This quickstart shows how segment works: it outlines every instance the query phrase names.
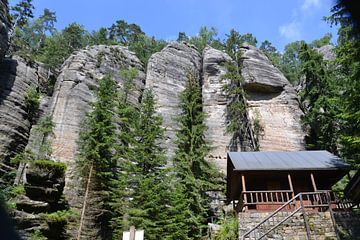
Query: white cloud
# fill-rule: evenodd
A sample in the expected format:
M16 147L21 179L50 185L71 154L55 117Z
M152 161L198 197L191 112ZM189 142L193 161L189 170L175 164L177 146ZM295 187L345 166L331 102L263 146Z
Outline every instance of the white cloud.
M304 0L304 1L301 7L301 10L305 12L306 11L311 10L311 9L320 7L320 0Z
M293 41L295 40L299 40L301 37L301 27L299 22L293 21L289 23L281 26L280 25L279 30L280 34L286 38L287 38Z
M301 31L304 27L307 18L308 18L315 13L314 12L320 8L321 4L321 0L303 0L301 7L300 5L292 10L292 18L291 22L286 23L279 27L279 33L284 37L292 41L299 40L302 36Z

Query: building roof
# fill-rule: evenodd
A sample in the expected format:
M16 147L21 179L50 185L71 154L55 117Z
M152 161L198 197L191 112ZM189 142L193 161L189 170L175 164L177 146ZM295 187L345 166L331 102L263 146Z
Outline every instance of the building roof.
M348 170L351 166L343 161L343 160L327 151L295 151L291 152L228 152L228 158L232 163L234 167L234 170L247 171L251 171L255 170L259 171L266 170L337 170L339 169Z

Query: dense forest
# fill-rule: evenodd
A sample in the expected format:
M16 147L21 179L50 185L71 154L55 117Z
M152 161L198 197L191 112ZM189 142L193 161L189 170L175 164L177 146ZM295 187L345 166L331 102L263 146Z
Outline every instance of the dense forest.
M72 212L71 207L65 205L53 213L45 214L45 218L62 221L66 224L73 218L80 218L79 237L82 231L97 231L81 224L89 211L100 228L96 234L103 239L120 239L123 232L133 225L140 229L145 229L145 239L202 239L207 233L207 224L212 216L224 226L219 232L218 239L235 239L237 226L233 218L212 212L210 207L209 191L224 191L224 176L206 158L211 147L204 138L206 116L202 109L201 89L193 73L189 72L185 90L180 94L180 105L181 113L176 120L179 127L176 131L176 152L169 160L162 143L164 139L164 130L161 126L163 120L155 111L156 100L151 89L145 90L139 106L134 106L129 99L129 94L133 89L138 69L122 69L119 73L125 84L119 88L110 76L103 77L95 91L96 99L85 119L79 143L80 147L77 162L85 190L84 206L80 216ZM308 134L306 140L306 148L314 150L324 149L342 157L356 169L360 168L360 44L356 27L341 3L331 9L331 15L325 19L328 23L339 27L337 43L333 45L334 59L325 59L318 49L331 44L331 33L309 43L298 41L287 44L281 53L267 39L260 44L252 33L241 34L233 28L223 40L218 36L216 28L201 27L196 36L187 36L185 32L179 32L177 41L193 44L201 54L207 45L225 52L233 59L235 64L225 66L230 72L224 77L232 80L225 90L233 98L229 108L230 114L228 131L237 133L238 139L233 140L237 144L247 132L242 123L246 117L246 104L243 98L244 92L241 87L242 77L238 66L241 60L241 46L247 44L258 47L285 76L298 91L299 99L304 115L301 121ZM19 56L30 64L40 62L50 71L58 73L65 60L76 51L92 45L119 45L128 47L146 66L151 55L163 49L169 42L145 34L139 25L121 20L92 32L87 31L81 24L73 22L61 30L55 28L56 13L46 8L39 17L34 18L32 0L23 0L11 8L12 27L9 34L10 44L7 56ZM67 167L49 159L49 145L45 140L38 156L28 152L20 152L11 159L11 166L15 169L20 164L31 161L40 168L55 168L61 176ZM38 89L31 89L26 97L30 121L36 121L44 135L51 135L53 124L50 115L37 120L35 115L40 103ZM12 186L16 173L1 176L1 201L11 210L11 199L25 191L19 186ZM31 239L44 239L43 233L36 230ZM252 151L258 150L257 141L253 139ZM53 88L54 82L47 82L48 88Z

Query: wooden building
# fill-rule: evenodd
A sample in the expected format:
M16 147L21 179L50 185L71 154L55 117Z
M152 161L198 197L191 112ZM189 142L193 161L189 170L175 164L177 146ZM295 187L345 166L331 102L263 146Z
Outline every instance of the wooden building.
M234 203L234 208L238 211L273 211L287 202L299 193L308 193L309 199L306 201L311 201L310 197L314 198L327 197L328 195L319 195L320 192L328 194L334 184L350 171L350 165L346 164L343 160L332 154L326 151L297 151L295 152L229 152L227 156L227 198Z

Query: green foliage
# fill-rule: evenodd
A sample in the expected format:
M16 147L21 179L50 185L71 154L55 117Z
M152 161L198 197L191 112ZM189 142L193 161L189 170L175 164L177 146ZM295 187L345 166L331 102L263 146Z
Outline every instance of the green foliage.
M299 53L301 46L304 42L305 41L298 41L287 44L284 49L284 53L283 53L279 63L281 70L289 81L291 83L294 85L298 84L300 80L301 72L301 61L299 57Z
M201 88L195 74L189 73L185 89L180 96L180 107L183 113L176 119L179 128L176 133L176 139L177 149L173 160L178 183L176 191L176 197L173 201L182 206L182 213L177 220L184 226L181 233L184 238L197 239L205 234L206 227L206 222L209 212L209 207L206 192L210 190L219 189L218 182L220 175L212 164L205 159L208 153L210 148L204 140L204 134L207 127L204 123L205 115L202 110Z
M225 43L225 49L227 53L228 54L234 59L238 59L237 53L238 55L238 50L242 44L243 43L241 40L241 36L238 32L233 29L231 29L229 34L227 35L227 39Z
M307 147L310 149L325 149L336 154L337 152L337 131L338 129L335 115L338 110L335 98L336 97L334 80L328 69L327 65L322 56L313 50L306 44L303 43L300 50L300 59L302 62L302 70L301 72L305 78L305 89L300 93L301 101L305 107L305 114L302 119L303 123L308 126L310 126L310 133L307 142Z
M53 130L55 126L54 122L52 120L52 116L50 115L46 115L41 118L40 119L37 124L35 131L40 133L46 136L47 136L53 133Z
M100 227L100 234L108 234L108 222L110 218L109 205L111 188L114 177L116 166L116 160L114 155L116 144L116 136L115 132L116 128L114 121L117 94L116 89L116 83L112 80L110 76L106 76L99 80L99 87L95 94L97 98L90 113L86 117L84 124L84 129L80 135L79 150L79 157L77 162L79 169L85 180L84 184L88 180L90 168L95 172L91 177L91 185L85 187L98 197L92 201L91 209L95 214L95 221ZM89 200L84 199L84 205Z
M49 213L41 213L40 216L48 223L55 223L66 224L67 222L76 220L79 217L78 213L71 209L68 209L64 210L60 210L55 212Z
M51 35L46 38L43 46L41 50L39 50L35 58L37 60L44 63L47 67L51 69L55 69L59 68L64 61L76 50L78 50L86 46L90 41L90 37L88 32L84 28L84 27L76 23L72 23L60 32L55 32Z
M205 47L208 45L213 46L211 45L216 44L221 41L217 39L216 40L217 34L218 34L216 29L213 27L212 26L209 30L206 26L204 26L200 28L199 33L195 36L191 37L189 41L191 44L195 45L200 53L202 53Z
M233 134L229 145L230 151L238 151L239 146L243 152L248 148L255 150L256 146L250 145L247 142L250 137L251 140L251 136L249 136L249 131L247 122L249 121L247 114L247 107L245 99L245 92L243 86L243 77L241 76L239 67L234 63L223 63L227 69L227 73L221 77L223 81L228 81L228 83L224 85L223 89L229 97L229 101L227 105L226 112L226 116L227 124L226 129L227 133Z
M44 45L47 34L52 34L56 31L54 25L56 22L56 18L55 13L47 9L45 9L42 15L38 18L34 20L27 22L24 26L16 28L13 35L11 47L12 51L26 59L34 60L42 49Z
M178 35L178 37L176 41L179 42L187 42L189 41L189 37L187 36L185 32L179 32Z
M150 90L145 90L140 107L136 109L129 104L127 96L128 92L132 87L131 82L137 75L132 69L121 71L122 78L128 81L121 90L117 115L120 124L121 130L118 138L121 143L117 148L119 158L117 175L113 182L112 197L112 201L111 205L113 214L111 221L113 228L113 238L117 239L121 236L123 231L134 225L138 228L145 229L145 237L148 239L159 239L167 235L164 230L166 227L163 222L169 218L166 202L170 195L168 189L166 171L164 168L166 161L162 148L158 143L163 137L164 130L161 127L162 119L156 114L154 96Z
M250 33L245 33L247 34L241 35L240 33L233 29L231 29L229 34L226 35L227 38L225 42L225 48L226 52L235 60L240 58L238 58L239 51L238 51L242 45L246 43L250 45L252 45L256 47L257 43L257 39Z
M265 53L265 54L270 60L274 66L279 67L280 67L280 63L281 55L277 50L272 44L270 41L266 40L263 42L262 42L259 48L261 50Z
M257 111L255 111L252 120L253 125L253 129L256 145L255 150L258 151L260 147L259 142L260 137L262 136L264 132L264 128L261 123L260 118L260 113Z
M24 195L25 194L25 190L23 185L17 185L19 186L14 186L11 188L10 195L13 199L14 198L20 195Z
M360 95L358 89L360 89L360 84L359 80L360 76L360 49L359 34L358 30L354 27L353 20L347 13L347 9L339 2L332 10L333 15L327 19L332 23L340 25L338 32L338 46L336 47L337 59L336 58L337 73L336 78L339 79L338 90L339 95L337 103L340 107L337 113L337 117L340 123L339 137L340 145L341 145L340 152L341 156L349 161L357 170L360 166L360 107L359 103L360 99Z
M30 237L30 240L45 240L47 239L40 230L34 230L36 231L32 233Z
M61 177L64 176L65 172L67 167L65 163L57 162L50 160L36 160L31 162L31 164L35 167L46 170L47 171L52 172L57 176Z
M138 40L134 42L129 46L129 50L133 51L136 55L146 67L149 59L153 53L161 51L166 45L167 44L165 41L161 40L157 40L153 37L149 37L145 35L139 35Z
M26 110L28 114L28 119L31 121L29 122L34 122L35 119L37 115L40 104L40 94L36 88L32 87L31 87L26 91L25 96L25 104Z
M216 234L215 239L216 240L236 240L238 239L239 225L238 219L235 217L225 217L221 222L221 226L220 231Z
M115 41L123 45L127 45L127 46L132 44L139 40L139 37L145 34L138 25L134 24L128 24L126 21L122 20L117 20L109 29L110 39Z
M314 48L319 48L324 46L327 45L331 44L331 41L330 43L332 36L332 34L330 33L325 34L322 38L321 38L317 40L314 40L310 45Z
M33 13L34 7L32 3L32 0L21 0L23 1L19 1L15 6L11 7L11 16L13 23L13 28L20 27L20 28L27 24L29 20L29 19L33 18Z
M257 40L251 33L247 33L245 34L240 36L240 40L242 43L246 43L255 47L257 46Z

